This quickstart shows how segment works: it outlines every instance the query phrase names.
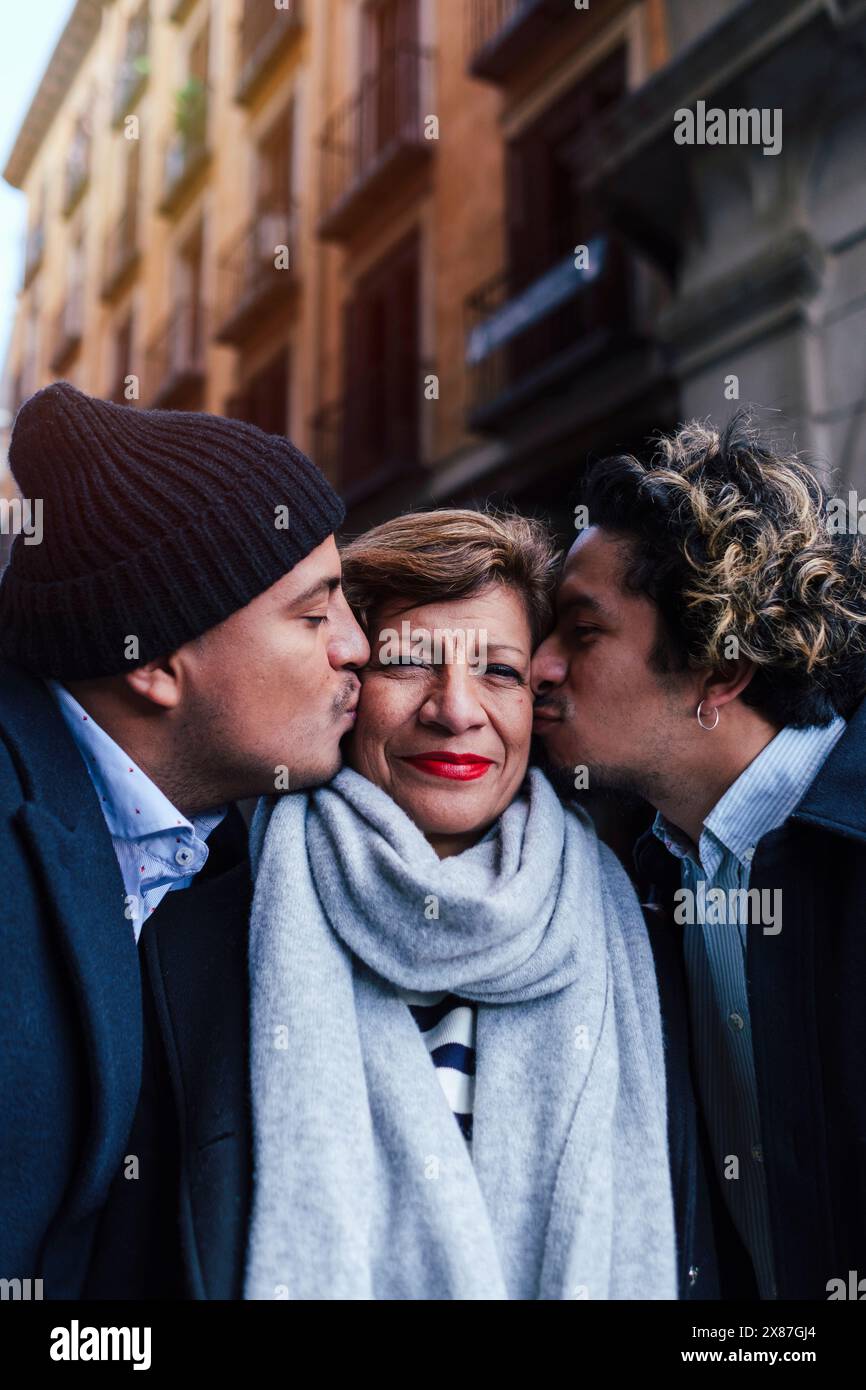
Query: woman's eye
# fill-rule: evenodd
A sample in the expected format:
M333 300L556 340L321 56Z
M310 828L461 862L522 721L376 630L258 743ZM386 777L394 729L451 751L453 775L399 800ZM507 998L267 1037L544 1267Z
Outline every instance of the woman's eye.
M398 658L371 660L369 667L366 668L382 674L397 674L430 669L428 663L409 655L402 655Z
M429 669L429 664L418 658L406 655L396 660L390 660L380 661L375 668L384 672L398 672L410 670Z
M509 666L501 664L490 664L485 669L487 673L492 673L496 675L504 676L514 680L520 683L524 683L524 677L516 670Z
M327 616L307 616L304 620L313 623L317 625L328 621Z

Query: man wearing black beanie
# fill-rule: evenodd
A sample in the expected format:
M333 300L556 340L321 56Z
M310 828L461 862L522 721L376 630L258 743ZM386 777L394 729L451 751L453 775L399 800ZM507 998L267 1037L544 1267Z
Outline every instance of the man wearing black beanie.
M82 1297L112 1183L136 1184L137 1210L166 1223L166 1248L172 1248L181 1166L192 1190L181 1191L181 1206L196 1200L189 1158L147 1149L175 1095L191 1095L196 1134L184 1136L230 1202L249 1174L219 1119L230 1100L218 1078L185 1074L207 1047L193 1047L198 1001L245 968L250 892L245 827L234 800L327 781L340 766L340 740L350 727L368 645L342 594L335 534L344 507L314 464L284 438L210 414L132 409L92 398L61 380L25 401L14 422L9 463L26 502L41 509L41 538L17 535L0 587L0 863L5 895L0 928L0 1279L39 1280L43 1298ZM227 1008L226 1029L247 1046L241 996ZM166 1293L181 1292L178 1270L163 1270Z

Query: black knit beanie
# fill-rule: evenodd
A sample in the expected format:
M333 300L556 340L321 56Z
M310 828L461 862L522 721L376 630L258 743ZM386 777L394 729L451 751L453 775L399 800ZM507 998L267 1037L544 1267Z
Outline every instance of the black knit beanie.
M0 652L10 660L39 676L67 680L115 675L168 653L216 625L271 586L336 530L346 514L342 503L316 466L284 437L268 434L251 424L205 413L132 408L93 398L63 380L39 390L22 405L14 421L9 457L12 472L35 521L37 498L42 502L42 543L28 545L24 534L17 535L0 586ZM127 659L129 637L138 638L137 656Z

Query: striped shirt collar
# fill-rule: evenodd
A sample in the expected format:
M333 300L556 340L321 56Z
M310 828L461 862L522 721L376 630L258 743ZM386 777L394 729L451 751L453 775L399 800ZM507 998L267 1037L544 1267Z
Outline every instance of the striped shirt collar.
M701 863L707 873L714 873L726 851L746 866L750 865L755 848L762 837L785 822L805 795L822 765L845 730L847 721L837 715L828 725L802 728L785 727L773 738L724 793L706 817L699 847ZM678 858L693 857L693 847L683 832L664 818L659 811L653 824L653 834Z
M67 689L57 681L50 679L46 681L79 748L98 796L106 823L111 835L127 840L178 830L203 841L224 817L229 807L225 805L189 819L180 812L153 781L93 719Z

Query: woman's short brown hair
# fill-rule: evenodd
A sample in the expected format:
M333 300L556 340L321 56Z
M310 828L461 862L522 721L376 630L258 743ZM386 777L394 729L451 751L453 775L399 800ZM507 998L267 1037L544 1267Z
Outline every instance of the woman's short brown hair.
M534 649L551 628L559 556L550 533L541 521L510 511L488 508L484 510L450 509L410 512L385 521L341 548L344 593L368 634L385 605L393 603L404 609L431 603L472 597L494 582L513 589L524 599Z

